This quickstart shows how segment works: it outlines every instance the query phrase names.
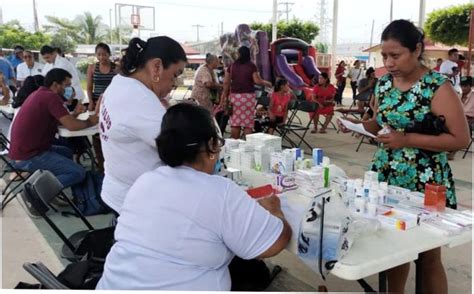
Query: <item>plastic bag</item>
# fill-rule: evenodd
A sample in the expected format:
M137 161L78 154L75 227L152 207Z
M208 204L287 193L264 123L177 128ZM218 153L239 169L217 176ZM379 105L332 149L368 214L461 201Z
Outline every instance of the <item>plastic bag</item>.
M346 255L353 243L353 238L350 232L350 227L351 221L350 212L343 203L341 194L338 188L321 190L320 194L315 196L309 207L307 212L301 223L298 240L298 251L297 255L313 270L320 273L323 279L329 272L333 268L335 263Z

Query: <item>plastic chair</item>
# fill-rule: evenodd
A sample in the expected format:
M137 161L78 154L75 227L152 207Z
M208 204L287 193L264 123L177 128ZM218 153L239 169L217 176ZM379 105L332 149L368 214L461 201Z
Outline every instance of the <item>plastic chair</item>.
M27 205L27 209L33 208L48 224L64 243L61 252L61 257L71 261L77 261L83 259L86 255L90 258L104 259L113 244L113 234L114 228L108 228L97 230L91 225L73 202L62 193L63 186L50 171L37 170L24 185L24 189L21 195ZM71 206L75 213L82 221L88 230L83 230L75 233L68 238L48 216L51 201L59 195ZM99 236L103 236L97 244L90 241L99 240ZM96 248L91 245L98 245Z

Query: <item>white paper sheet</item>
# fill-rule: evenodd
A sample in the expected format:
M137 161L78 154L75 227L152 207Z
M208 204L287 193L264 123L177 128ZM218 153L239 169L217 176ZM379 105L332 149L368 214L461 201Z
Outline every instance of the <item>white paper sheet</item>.
M356 124L344 119L339 119L339 120L346 128L350 130L372 138L376 138L376 136L366 130L365 129L362 123Z

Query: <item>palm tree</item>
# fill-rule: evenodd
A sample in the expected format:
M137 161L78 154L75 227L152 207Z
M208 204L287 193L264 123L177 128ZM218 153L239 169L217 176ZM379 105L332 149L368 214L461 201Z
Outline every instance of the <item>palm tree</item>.
M102 22L102 16L98 15L94 17L90 12L84 12L84 14L77 17L75 21L80 29L80 33L84 39L85 44L96 44L100 42L104 39L104 26Z

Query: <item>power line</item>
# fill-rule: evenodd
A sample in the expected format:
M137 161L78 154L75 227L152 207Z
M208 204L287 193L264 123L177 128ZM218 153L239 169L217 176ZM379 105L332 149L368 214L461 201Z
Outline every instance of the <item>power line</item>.
M292 2L281 2L279 3L278 4L278 5L282 5L286 6L285 10L284 10L286 13L286 21L289 22L289 12L291 12L291 10L290 6L292 6L296 3Z
M208 6L202 5L184 4L171 2L167 2L155 1L156 4L173 6L188 7L200 9L213 10L233 11L246 12L259 13L263 13L267 14L273 12L270 10L253 10L249 9L231 8L224 7Z

